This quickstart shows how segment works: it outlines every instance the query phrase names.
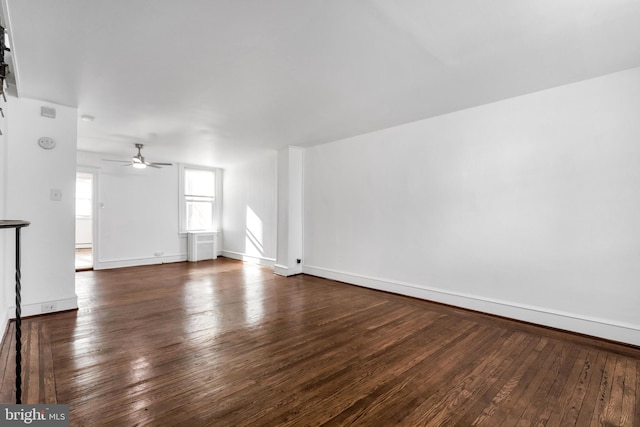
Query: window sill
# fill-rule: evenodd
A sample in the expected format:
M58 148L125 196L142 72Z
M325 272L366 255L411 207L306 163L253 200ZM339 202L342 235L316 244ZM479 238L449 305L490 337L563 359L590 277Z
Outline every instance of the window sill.
M199 230L197 231L193 231L193 233L213 233L219 235L221 234L221 230ZM189 232L190 233L192 232L190 231L181 231L177 234L182 238L186 238Z

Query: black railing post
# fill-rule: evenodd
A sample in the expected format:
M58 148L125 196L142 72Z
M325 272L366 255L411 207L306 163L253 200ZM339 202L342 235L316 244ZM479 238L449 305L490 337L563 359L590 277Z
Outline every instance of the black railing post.
M16 343L15 347L16 351L15 359L16 363L16 377L15 381L16 391L16 404L21 404L22 390L22 378L21 374L22 369L21 358L22 343L21 336L21 254L20 229L30 225L31 222L19 220L0 220L0 229L9 228L14 228L16 233L15 274L15 304L16 328L15 333L16 339Z
M21 254L20 241L20 227L15 229L16 235L16 249L15 258L16 262L15 269L15 301L16 305L15 309L16 323L16 378L15 382L16 388L16 404L21 404L22 385L21 378L21 347L22 349L21 340L21 259L20 252Z

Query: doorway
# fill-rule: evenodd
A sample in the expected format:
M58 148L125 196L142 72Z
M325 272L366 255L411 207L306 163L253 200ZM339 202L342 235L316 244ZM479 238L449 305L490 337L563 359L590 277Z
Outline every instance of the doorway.
M94 263L94 196L94 174L89 172L76 172L76 199L75 222L76 226L75 239L75 265L76 271L89 270L93 269Z

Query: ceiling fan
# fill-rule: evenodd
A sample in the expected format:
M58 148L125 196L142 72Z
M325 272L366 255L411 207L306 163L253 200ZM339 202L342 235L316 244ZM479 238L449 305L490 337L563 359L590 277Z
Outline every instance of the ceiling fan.
M145 161L144 157L141 153L141 149L143 148L143 144L137 143L134 146L138 149L138 153L132 157L133 158L129 161L120 160L102 159L106 161L125 163L123 166L132 166L138 169L143 169L147 167L160 168L163 166L171 166L173 163L149 162Z

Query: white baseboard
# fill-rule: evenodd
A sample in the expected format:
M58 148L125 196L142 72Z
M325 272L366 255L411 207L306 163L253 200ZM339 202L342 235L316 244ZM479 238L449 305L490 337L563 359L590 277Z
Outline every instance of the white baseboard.
M0 325L2 328L0 334L0 342L2 339L3 335L6 330L8 323L10 319L8 315L8 311L5 309L1 310L0 311Z
M73 296L73 297L48 301L44 301L37 303L25 304L21 304L21 317L33 316L35 315L46 314L69 310L78 309L77 296ZM10 319L15 319L15 306L9 307L9 313ZM55 306L55 309L42 311L43 305L51 305Z
M169 263L182 262L187 260L187 253L167 256L141 258L123 259L103 261L98 261L94 266L94 270L99 270L128 267Z
M303 273L365 287L441 303L550 327L597 337L619 342L640 346L640 325L627 324L608 319L604 319L539 307L467 294L458 293L427 286L370 277L313 266L303 265Z
M248 263L257 264L264 266L273 268L275 264L275 259L263 257L254 256L232 251L222 250L222 256L229 258L238 260L243 261Z
M274 268L274 273L286 277L291 276L302 273L302 266L300 265L295 266L297 267L289 268L275 263Z

